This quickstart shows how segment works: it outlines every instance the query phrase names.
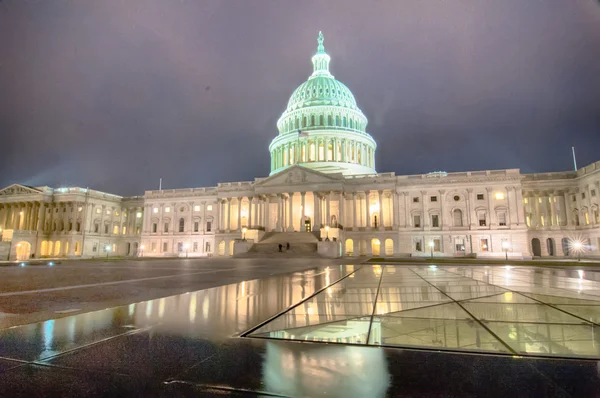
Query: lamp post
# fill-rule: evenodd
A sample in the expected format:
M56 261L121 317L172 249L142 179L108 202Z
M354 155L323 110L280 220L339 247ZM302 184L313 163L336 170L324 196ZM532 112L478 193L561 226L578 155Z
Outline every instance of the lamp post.
M143 257L144 246L143 243L140 247L140 256Z
M510 243L507 241L503 241L502 243L502 247L505 252L505 259L508 260L508 251L510 247Z
M185 243L187 244L184 244L184 248L186 253L186 258L188 258L188 254L189 244Z
M431 258L433 258L433 254L434 242L432 241L430 241L429 244L431 252Z
M106 255L107 260L109 256L109 252L111 251L111 249L110 245L106 245L105 248L105 250L107 254Z
M583 245L581 242L577 241L575 242L573 242L572 245L574 249L577 253L578 257L578 261L580 261L581 255L582 250L583 252Z
M245 227L243 228L242 229L242 233L243 233L242 237L242 241L246 241L246 237L244 236L246 236L247 228Z
M325 227L326 231L326 241L329 241L329 231L330 227L328 226Z

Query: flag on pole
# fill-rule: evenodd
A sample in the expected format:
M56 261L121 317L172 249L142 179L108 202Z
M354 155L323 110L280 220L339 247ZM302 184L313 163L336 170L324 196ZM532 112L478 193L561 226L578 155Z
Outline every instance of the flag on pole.
M307 132L303 132L299 130L298 131L298 136L301 137L308 137L308 133Z

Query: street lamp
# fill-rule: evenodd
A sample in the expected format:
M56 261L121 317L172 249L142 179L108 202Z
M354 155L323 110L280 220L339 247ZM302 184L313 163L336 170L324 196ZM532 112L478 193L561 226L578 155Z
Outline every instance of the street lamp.
M143 243L140 247L140 256L144 257L143 256L144 244L143 246Z
M503 241L502 243L502 247L505 252L505 257L507 261L508 259L508 251L510 247L510 242L506 241Z
M109 254L109 253L111 250L111 249L110 245L106 245L105 248L105 250L107 254L106 256L108 260Z
M581 253L583 250L583 245L581 242L577 241L576 241L572 243L572 246L577 253L578 257L578 261L580 261Z
M326 241L329 241L329 231L330 227L328 226L325 227L326 231Z
M432 241L430 241L429 244L431 252L431 258L433 258L433 254L434 242Z
M245 241L246 241L245 235L246 237L247 228L245 227L243 228L242 229L242 234L243 232L242 240Z
M187 244L184 244L184 248L186 252L186 258L188 258L188 252L189 244L185 243Z

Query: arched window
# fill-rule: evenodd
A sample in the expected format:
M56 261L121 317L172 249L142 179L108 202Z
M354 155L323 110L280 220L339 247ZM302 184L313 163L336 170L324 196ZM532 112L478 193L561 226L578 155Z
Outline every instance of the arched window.
M323 126L324 122L324 117L325 116L321 115L319 117L319 126Z
M297 117L295 120L295 129L298 129L299 127L299 121Z
M342 124L344 128L345 127L347 126L347 118L344 116L342 120Z
M314 126L315 124L315 116L313 115L311 115L311 126Z
M333 122L332 115L328 115L328 121L327 125L330 126L334 125L333 124Z
M339 115L336 115L335 120L335 125L336 127L340 126L340 119Z
M302 124L301 128L303 128L307 127L307 117L305 116L303 116L302 120Z
M179 223L179 232L184 232L185 225L185 221L184 218L180 218Z
M353 129L354 128L354 124L352 119L350 119L349 122L349 128Z

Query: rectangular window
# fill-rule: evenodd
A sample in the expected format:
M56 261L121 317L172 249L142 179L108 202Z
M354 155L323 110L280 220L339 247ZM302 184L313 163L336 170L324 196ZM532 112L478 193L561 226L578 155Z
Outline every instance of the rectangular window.
M596 208L594 211L594 216L595 222L596 224L600 223L600 215L598 210Z
M487 252L489 251L488 240L486 239L481 239L480 242L480 250L483 252Z
M432 215L432 227L439 227L439 216L437 215Z
M479 226L486 226L486 214L483 212L479 212L481 213L478 213Z
M151 244L151 248L152 252L155 252L156 250L156 242L152 242Z
M166 252L167 252L168 248L168 244L167 242L163 242L163 250L161 251Z
M589 215L589 213L587 212L584 213L585 219L585 224L588 225L590 224Z
M77 232L80 232L81 228L81 223L79 222L77 222L76 227Z
M433 243L434 243L433 247L433 251L436 252L440 252L441 250L441 243L440 239L433 239Z
M212 205L207 205L206 208L207 211L212 211Z
M152 233L157 233L157 223L153 223L152 226Z
M531 225L530 217L528 214L526 217L526 224L529 228Z
M210 242L206 242L205 248L205 252L209 253L210 251L211 253L211 247Z
M136 234L139 235L141 231L140 227L137 227L136 230Z
M199 230L199 222L197 221L194 222L194 226L193 230L194 232L198 232Z
M95 233L99 233L99 224L95 224L94 227L94 231Z
M419 201L419 197L413 197L413 203L418 203Z
M499 226L506 226L506 213L502 212L500 213L498 213L498 220Z
M542 216L540 216L541 225L544 226L545 226L545 218L542 214Z
M116 224L114 227L113 225L113 234L118 234L119 232L119 228Z
M575 202L576 202L576 195L573 195L572 197L572 201Z
M141 212L137 212L136 214L136 218L141 218L142 217L142 213Z
M101 210L102 209L98 208L96 210L96 214L100 214Z
M165 210L166 213L169 213L170 211L170 207L166 207Z
M528 198L524 198L523 200L525 204L528 204Z
M94 243L93 246L92 250L93 252L97 252L98 247L98 243Z
M196 212L200 211L200 207L199 205L195 205L194 207L194 211Z
M496 200L503 200L504 198L504 193L501 192L497 192L495 195Z
M168 233L169 229L169 223L164 223L164 232L167 233Z
M437 196L431 196L430 199L431 202L437 202Z
M591 196L594 197L596 196L596 192L595 189L592 189L590 192Z
M212 222L208 221L206 224L206 232L211 232Z
M476 200L484 200L484 194L477 194L476 198L478 199Z
M540 203L542 203L542 199L540 196L538 199L538 203L542 204Z
M198 242L194 242L193 245L193 252L197 252L198 250Z
M582 192L581 194L581 198L584 199L586 198L585 192Z
M415 251L420 252L422 251L421 241L419 240L417 241L415 241Z
M107 234L108 234L109 229L109 225L107 223L104 227L104 233Z
M420 227L420 215L414 215L413 218L413 226L417 228Z
M158 208L154 207L156 208L153 208L153 213L158 213Z

